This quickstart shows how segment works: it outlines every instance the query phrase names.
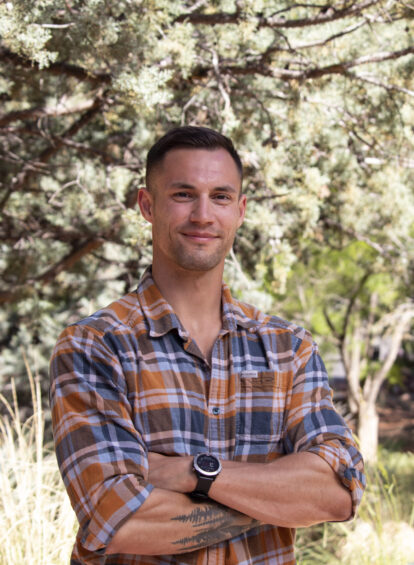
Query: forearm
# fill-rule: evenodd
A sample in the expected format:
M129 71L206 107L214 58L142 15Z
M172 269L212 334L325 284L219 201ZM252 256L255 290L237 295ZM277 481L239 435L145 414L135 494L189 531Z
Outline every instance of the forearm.
M241 463L229 461L223 462L223 470L210 489L210 497L220 503L249 515L262 522L284 527L301 527L327 521L337 521L349 519L352 511L351 493L341 484L336 474L322 458L312 453L304 452L284 456L269 464Z
M151 494L142 506L117 532L108 546L106 553L127 553L143 555L159 555L184 553L196 550L234 537L254 527L259 523L255 520L238 512L213 501L199 502L193 500L187 495L155 487Z
M351 493L341 484L336 474L326 461L314 453L303 452L286 455L270 463L253 463L230 461L222 461L222 471L210 488L209 495L215 501L264 523L285 527L302 527L326 521L337 521L349 519L352 511ZM157 486L162 485L171 491L186 493L195 489L197 480L192 468L192 457L165 457L155 454L150 454L150 481Z
M194 490L197 480L192 468L192 457L167 457L150 453L150 480L156 487L141 508L120 528L107 548L107 553L128 553L146 555L179 554L202 548L234 537L262 523L285 527L302 527L326 521L346 520L351 514L352 506L350 492L341 485L335 473L327 463L315 453L304 452L284 456L268 464L222 461L223 469L209 491L210 501L203 502L195 501L186 494Z

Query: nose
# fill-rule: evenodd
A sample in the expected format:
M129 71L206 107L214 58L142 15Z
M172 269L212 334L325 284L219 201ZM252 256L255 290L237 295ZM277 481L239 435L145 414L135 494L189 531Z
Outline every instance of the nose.
M194 201L194 204L190 216L190 220L195 223L202 224L208 224L212 223L212 213L211 204L210 200L207 195L202 195Z

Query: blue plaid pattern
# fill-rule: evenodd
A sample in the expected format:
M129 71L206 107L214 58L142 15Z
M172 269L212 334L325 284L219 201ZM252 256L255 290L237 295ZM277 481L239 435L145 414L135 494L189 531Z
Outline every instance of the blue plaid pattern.
M306 330L275 317L266 316L253 307L233 299L227 286L223 285L223 327L214 347L210 365L153 283L150 270L141 279L138 289L89 317L65 329L57 342L51 361L51 407L57 458L64 483L79 521L79 530L72 554L71 565L151 565L189 563L221 565L239 564L294 565L294 529L261 526L233 539L194 553L170 556L104 555L105 548L118 528L139 508L151 493L153 487L148 481L147 450L169 455L192 455L204 450L217 453L222 459L255 462L269 462L286 454L305 450L316 453L328 462L351 493L355 511L361 499L365 483L362 459L350 431L333 407L326 371L315 344Z

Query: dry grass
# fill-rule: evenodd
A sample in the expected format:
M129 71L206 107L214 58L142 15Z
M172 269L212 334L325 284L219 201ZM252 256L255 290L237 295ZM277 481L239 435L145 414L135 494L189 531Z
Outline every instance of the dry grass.
M368 484L357 518L351 522L326 524L299 531L297 543L298 565L313 565L317 564L336 565L407 565L414 564L414 454L382 451L377 466L367 469Z
M33 416L23 423L20 418L15 393L12 405L0 394L0 400L9 413L0 419L0 565L63 565L68 563L75 532L75 517L64 489L58 470L56 459L51 446L44 446L44 416L42 412L40 387L28 369L32 393L34 412Z
M42 411L40 388L27 366L33 401L33 416L23 423L20 418L15 394L11 405L0 393L0 401L9 413L0 419L0 565L67 565L75 536L76 522L60 477L52 446L44 446L44 415ZM298 531L297 543L298 565L407 565L414 562L414 454L382 451L379 465L368 470L368 487L357 519L349 523L326 524Z

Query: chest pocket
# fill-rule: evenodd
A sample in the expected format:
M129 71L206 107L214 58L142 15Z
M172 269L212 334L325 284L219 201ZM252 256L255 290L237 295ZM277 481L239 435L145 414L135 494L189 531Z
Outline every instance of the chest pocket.
M290 379L288 374L282 374L272 371L253 373L241 373L238 380L237 403L236 446L235 455L245 460L255 459L260 460L272 453L281 453L283 449L284 424L287 399L289 388Z

